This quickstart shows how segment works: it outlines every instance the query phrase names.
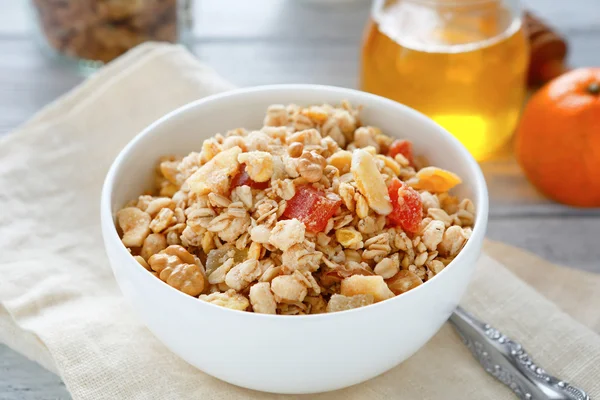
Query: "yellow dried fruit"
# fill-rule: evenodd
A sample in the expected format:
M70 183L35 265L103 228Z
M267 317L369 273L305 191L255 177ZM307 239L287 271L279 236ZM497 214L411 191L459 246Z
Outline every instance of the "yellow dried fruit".
M352 247L356 245L362 241L362 234L355 229L351 227L341 228L335 231L335 235L337 240L343 247L347 248Z
M388 299L394 297L394 293L390 290L382 277L377 275L370 276L358 275L354 275L342 280L340 288L340 294L348 297L363 294L369 294L373 296L375 301L376 302Z
M339 170L340 175L350 172L352 159L352 153L348 151L344 150L340 150L331 155L328 159L327 162L335 167Z
M386 215L390 214L392 210L392 206L384 179L377 167L374 157L367 151L363 149L359 149L354 151L352 158L351 170L355 180L358 189L367 201L370 208L381 215Z
M412 187L418 190L426 190L430 192L439 193L446 192L462 182L460 178L455 174L449 171L435 167L427 167L418 171L415 177L406 182Z
M337 294L333 294L331 298L327 305L326 310L327 313L342 311L366 306L374 303L374 297L369 294L361 294L353 296L346 296Z
M237 159L241 151L241 147L235 146L230 149L220 152L209 161L197 170L187 181L191 192L200 195L204 195L213 192L220 194L227 194L230 186L230 177L234 175L238 169L239 163Z

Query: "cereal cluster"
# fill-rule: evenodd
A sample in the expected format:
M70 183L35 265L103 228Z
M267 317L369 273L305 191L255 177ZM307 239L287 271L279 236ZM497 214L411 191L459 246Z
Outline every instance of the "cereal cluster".
M424 160L413 156L411 142L390 138L375 127L361 125L357 110L345 101L338 107L324 105L308 107L273 105L268 108L262 130L248 131L241 128L205 140L201 150L183 157L167 156L157 166L155 191L131 202L117 214L117 223L123 241L141 265L167 284L201 300L229 308L271 314L297 315L339 311L369 305L409 291L435 276L458 254L471 235L475 212L472 200L454 197L447 192L462 181L452 172L426 165Z
M108 62L136 45L149 40L175 42L178 38L177 25L178 19L177 0L33 0L43 32L50 46L64 54L73 57Z

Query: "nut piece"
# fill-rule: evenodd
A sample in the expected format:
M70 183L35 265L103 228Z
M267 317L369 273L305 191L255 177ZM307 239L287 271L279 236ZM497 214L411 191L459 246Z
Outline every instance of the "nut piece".
M148 263L152 269L159 274L159 278L171 286L185 293L193 296L197 296L203 291L205 284L203 269L199 259L191 254L184 248L178 245L172 245L158 253L153 255L148 259Z
M333 294L327 305L326 312L328 313L347 310L361 307L369 305L374 303L374 299L373 295L369 294L361 294L353 296L346 296L337 294Z
M269 239L269 243L281 250L286 251L295 244L304 242L305 233L305 225L297 219L294 219L278 221L271 232Z
M121 210L117 213L117 219L119 227L123 230L122 242L127 247L140 247L150 232L150 226L151 218L149 214L135 207L128 207Z
M230 177L236 173L239 165L238 158L241 152L241 148L236 146L223 151L216 155L209 161L201 167L188 178L186 182L189 186L190 192L200 195L204 195L214 191L219 194L228 195L230 184Z
M246 165L246 172L251 179L256 182L265 182L269 180L273 174L274 168L273 160L271 154L261 151L250 151L252 152L238 154L237 161Z
M275 299L279 302L293 303L294 302L302 302L307 294L307 288L295 275L282 275L274 278L271 282L271 289L275 295Z
M336 152L327 159L328 163L336 167L339 171L340 175L350 172L352 159L352 153L345 150L341 150Z
M167 243L166 238L163 234L152 233L144 240L140 255L146 260L147 260L153 255L158 253L163 250L167 247Z
M199 298L200 300L220 306L236 310L243 311L247 309L250 303L246 297L240 294L235 292L235 290L231 289L223 293L216 292L208 295L200 295Z
M415 273L408 270L401 270L393 277L387 281L387 285L392 292L397 295L404 293L422 284L423 282Z
M351 170L355 180L357 187L360 192L366 199L370 208L381 215L388 215L392 210L392 206L384 179L377 167L374 157L367 151L363 149L359 149L354 151L352 158Z
M271 291L269 282L261 282L254 285L250 288L249 296L254 312L258 313L271 314L276 314L276 307L277 305L273 294Z
M262 273L257 260L253 259L249 259L231 268L225 277L225 283L231 288L240 291L246 288L252 282L260 277Z
M418 190L426 190L435 193L441 193L446 192L462 182L460 178L455 174L449 171L435 167L425 167L418 171L415 177L409 180L407 183L414 188Z
M315 151L305 151L302 155L298 160L298 171L302 177L306 179L309 182L317 182L321 179L323 175L323 171L327 164L327 161L319 154Z
M371 294L374 298L375 302L377 302L394 297L394 293L390 290L381 276L376 275L370 276L358 275L354 275L345 279L341 282L340 293L345 296L353 296L361 294Z
M140 256L134 256L134 259L147 270L152 272L152 270L144 258Z
M197 296L204 290L204 278L201 269L195 264L180 264L172 268L166 268L161 271L159 275L159 278L174 288L192 296Z
M303 144L298 142L292 142L288 147L288 152L289 156L293 158L297 158L301 156L304 148Z

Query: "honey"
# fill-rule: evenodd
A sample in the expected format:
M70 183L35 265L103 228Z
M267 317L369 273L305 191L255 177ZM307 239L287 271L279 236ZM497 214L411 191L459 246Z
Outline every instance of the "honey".
M367 27L362 52L361 86L363 90L395 100L423 112L448 130L463 143L477 160L486 159L509 140L516 126L524 99L528 57L528 45L518 13L506 7L502 1L467 0L448 2L440 0L400 0L375 3L372 18Z

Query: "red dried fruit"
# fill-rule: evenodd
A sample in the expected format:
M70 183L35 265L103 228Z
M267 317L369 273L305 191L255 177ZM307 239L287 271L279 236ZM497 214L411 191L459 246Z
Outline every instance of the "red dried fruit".
M410 141L397 139L392 142L388 151L388 156L394 158L397 154L401 154L408 160L411 165L413 165L414 160L412 144Z
M398 179L394 178L387 189L393 206L393 211L387 217L389 222L393 225L401 226L403 230L413 233L418 232L423 216L423 208L419 193Z
M236 187L245 185L249 186L254 189L259 189L263 190L269 187L269 181L265 182L257 182L251 179L247 173L246 168L243 163L235 176L232 179L230 187L232 191Z
M324 192L308 185L297 186L295 196L287 202L287 205L283 215L288 218L296 218L305 224L307 230L311 232L319 232L324 230L328 221L335 213L341 204L341 198L330 194L328 198Z

